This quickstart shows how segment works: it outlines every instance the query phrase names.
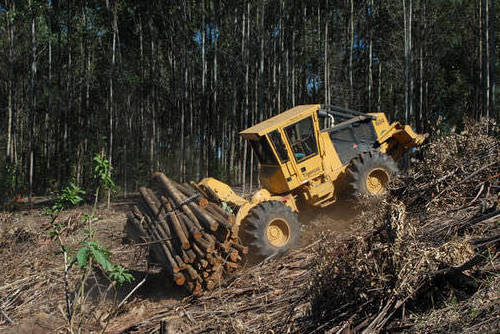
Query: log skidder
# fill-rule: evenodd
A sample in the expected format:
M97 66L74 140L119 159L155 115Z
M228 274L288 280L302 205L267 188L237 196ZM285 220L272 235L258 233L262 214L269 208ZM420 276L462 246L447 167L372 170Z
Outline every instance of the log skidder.
M384 113L372 113L368 114L331 105L302 105L293 108L257 124L239 133L250 144L259 161L259 178L262 189L257 190L251 197L243 198L235 194L229 186L212 178L205 178L197 185L213 196L213 200L219 203L227 203L236 210L236 226L241 224L240 233L241 241L249 247L249 253L261 258L265 258L277 253L285 252L298 242L300 235L300 227L296 213L306 209L330 206L344 191L343 185L349 175L353 180L353 186L357 192L378 195L386 191L391 176L398 172L395 162L408 150L419 145L425 140L426 136L417 134L408 126L397 122L389 123Z
M409 125L403 125L398 122L389 123L384 113L364 113L330 105L300 105L256 124L239 134L248 141L259 161L259 180L262 188L245 198L238 195L226 184L213 178L206 178L193 185L193 189L176 184L164 176L156 175L162 186L164 199L155 198L151 192L141 192L149 209L132 217L137 229L142 228L149 241L165 241L156 250L161 259L162 253L167 258L162 262L170 271L179 284L186 284L192 293L200 293L204 289L210 289L217 285L221 276L216 273L229 274L240 266L240 262L248 250L250 255L262 258L285 252L298 242L300 235L300 225L297 218L297 213L308 208L320 208L334 204L344 190L341 185L350 175L354 189L359 193L378 195L385 191L392 175L398 171L395 162L408 150L423 143L427 135L416 134ZM199 194L205 199L205 204L192 202ZM236 216L225 211L229 206ZM174 213L180 216L177 222Z
M387 190L388 185L392 177L398 174L399 170L394 160L388 155L375 151L370 151L361 154L352 160L350 165L347 170L347 174L350 178L350 185L352 186L355 196L363 195L374 196L378 196L384 194Z

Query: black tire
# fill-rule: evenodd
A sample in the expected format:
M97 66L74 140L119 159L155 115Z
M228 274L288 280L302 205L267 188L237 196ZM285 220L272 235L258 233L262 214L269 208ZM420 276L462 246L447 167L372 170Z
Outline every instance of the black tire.
M301 227L296 213L283 203L276 201L265 201L252 208L243 222L240 236L243 242L249 249L249 255L266 258L279 253L284 253L299 242ZM281 231L288 229L288 237L283 236L287 240L280 238L282 235L278 236L277 240L269 240L268 235L273 237L272 232L276 232L276 228ZM287 222L285 227L283 222Z
M347 173L350 178L350 184L353 190L353 195L356 196L364 195L376 197L382 195L386 192L388 184L393 176L399 174L399 170L394 160L388 155L375 151L369 151L361 154L352 160L350 165L347 170Z

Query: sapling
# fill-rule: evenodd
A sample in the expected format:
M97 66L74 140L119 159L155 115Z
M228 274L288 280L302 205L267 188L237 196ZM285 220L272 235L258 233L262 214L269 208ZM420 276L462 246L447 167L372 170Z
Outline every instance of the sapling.
M94 176L98 181L98 185L96 189L96 200L91 213L83 216L82 221L88 225L84 232L84 238L80 243L80 247L77 251L73 251L63 242L62 234L68 228L61 223L56 223L57 219L64 210L82 203L85 191L74 183L70 183L59 195L52 206L43 210L42 213L52 215L51 223L52 229L49 234L52 238L57 239L64 258L64 273L66 308L66 315L70 332L73 332L74 316L78 309L82 311L82 307L86 300L85 289L85 283L94 269L99 268L102 273L111 281L113 285L119 285L132 282L134 278L123 266L119 265L113 264L110 259L111 252L99 243L95 238L95 231L91 223L96 220L96 206L100 188L109 189L114 188L114 183L110 176L110 172L111 166L108 161L98 154L94 158L96 165L94 169ZM71 295L69 287L69 273L75 263L82 272L82 277L79 283L79 291L71 300ZM74 253L73 258L68 253Z
M114 182L111 177L111 173L112 167L111 163L105 157L103 152L99 154L95 154L93 159L95 163L94 172L94 178L97 182L97 186L95 195L94 210L97 205L100 189L108 190L108 196L107 207L109 210L110 204L110 193L113 192L116 187Z

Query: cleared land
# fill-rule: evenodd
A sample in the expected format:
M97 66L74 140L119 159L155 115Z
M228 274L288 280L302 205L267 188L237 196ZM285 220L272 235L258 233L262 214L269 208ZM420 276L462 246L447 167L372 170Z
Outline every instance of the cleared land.
M214 290L199 297L190 296L156 268L146 268L147 245L133 245L126 242L123 231L128 207L135 199L113 205L112 210L100 210L95 225L98 239L113 252L112 260L130 269L136 279L132 284L109 288L109 283L98 270L87 281L85 289L91 293L79 313L78 324L82 331L131 332L221 332L341 332L349 329L356 332L394 331L399 332L495 332L500 326L500 283L498 250L500 246L500 165L499 137L487 136L479 125L425 145L422 159L411 162L412 168L392 185L390 193L382 204L360 199L320 212L314 217L300 217L306 222L304 244L283 257L253 266L246 266ZM1 213L0 259L3 269L0 274L0 330L15 333L37 327L47 331L65 331L64 265L56 242L49 237L49 218L39 215L39 209ZM76 249L84 236L82 216L91 209L83 207L65 212L59 219L66 226L64 241ZM69 275L70 286L74 289L81 280L81 273L76 270ZM146 276L146 281L117 309L116 307Z

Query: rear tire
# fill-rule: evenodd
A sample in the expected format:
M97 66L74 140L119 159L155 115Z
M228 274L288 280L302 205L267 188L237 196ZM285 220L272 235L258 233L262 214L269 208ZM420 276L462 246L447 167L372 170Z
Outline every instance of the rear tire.
M283 203L278 201L265 201L252 208L242 224L241 236L242 240L249 248L249 254L265 258L280 253L284 253L299 242L300 234L300 224L296 213Z
M399 170L394 160L388 155L375 151L371 151L362 154L352 160L347 172L351 179L350 186L351 184L355 196L364 195L377 197L386 193L390 181L395 175L399 174Z

